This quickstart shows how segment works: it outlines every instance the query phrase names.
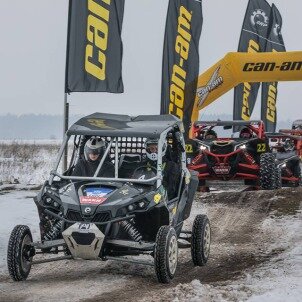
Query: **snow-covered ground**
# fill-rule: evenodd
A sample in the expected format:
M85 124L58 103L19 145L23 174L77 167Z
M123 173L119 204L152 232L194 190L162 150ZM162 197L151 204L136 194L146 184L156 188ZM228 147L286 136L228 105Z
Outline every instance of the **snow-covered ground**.
M0 232L0 274L3 274L6 270L6 255L8 240L10 233L17 224L26 224L31 228L34 238L38 240L38 215L37 210L32 198L35 194L35 192L26 192L21 191L17 192L13 192L6 194L0 195L0 219L1 223Z
M6 267L6 251L9 234L16 224L28 224L33 232L34 239L38 239L38 214L31 198L36 194L32 191L14 191L0 195L0 301L108 301L108 297L113 301L249 301L257 302L268 301L302 301L302 214L301 210L302 198L302 190L292 190L288 189L273 193L244 193L243 198L238 199L241 193L220 193L200 195L200 201L205 201L204 205L198 202L193 205L189 226L196 214L207 213L212 221L213 241L210 262L204 268L193 268L189 251L181 251L177 276L169 286L157 284L152 267L147 267L131 264L122 264L113 262L77 261L66 261L34 266L28 280L24 282L13 282L9 279ZM295 210L289 214L281 215L272 205L281 201L286 206L294 203ZM232 196L232 203L228 203L226 196ZM260 199L264 201L264 205L257 203ZM272 210L268 212L267 203ZM220 200L225 203L216 202Z
M276 219L268 218L262 222L263 231L269 230L272 234L272 239L271 250L278 249L284 249L284 252L274 257L264 264L253 269L244 272L245 277L241 278L221 284L212 285L208 284L204 285L198 279L186 284L180 284L167 292L167 298L175 301L239 301L262 302L298 302L302 301L302 216L301 212L294 218L286 218Z
M42 184L49 176L50 169L53 169L59 148L59 144L55 143L36 143L21 141L14 141L16 142L6 143L0 142L0 183L19 183L27 185L30 184Z

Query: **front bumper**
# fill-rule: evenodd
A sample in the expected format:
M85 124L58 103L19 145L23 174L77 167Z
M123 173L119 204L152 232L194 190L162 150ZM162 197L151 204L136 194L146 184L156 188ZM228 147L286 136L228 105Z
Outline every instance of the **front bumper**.
M105 237L105 236L94 223L75 223L64 231L62 234L66 244L67 244L69 250L74 258L79 258L87 260L94 260L98 259Z

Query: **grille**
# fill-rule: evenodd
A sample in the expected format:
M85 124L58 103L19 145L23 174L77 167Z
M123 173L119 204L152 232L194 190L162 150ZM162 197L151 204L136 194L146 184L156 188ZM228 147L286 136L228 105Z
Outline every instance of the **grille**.
M232 144L228 144L226 145L213 145L211 149L211 152L217 154L228 154L234 151L234 148Z
M83 219L80 213L76 211L70 210L69 210L67 214L67 219L73 221L83 221Z
M95 214L95 215L92 220L92 222L106 222L110 220L111 216L109 212L103 212L99 213Z
M83 233L73 232L72 235L73 239L75 240L77 244L82 245L91 245L93 241L95 238L95 234L93 233Z

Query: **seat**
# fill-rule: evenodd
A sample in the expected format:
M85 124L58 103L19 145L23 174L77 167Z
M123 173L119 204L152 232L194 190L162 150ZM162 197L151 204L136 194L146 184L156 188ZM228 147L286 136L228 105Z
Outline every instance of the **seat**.
M120 177L125 178L131 178L134 171L141 163L141 155L137 154L122 154L119 160L119 173Z

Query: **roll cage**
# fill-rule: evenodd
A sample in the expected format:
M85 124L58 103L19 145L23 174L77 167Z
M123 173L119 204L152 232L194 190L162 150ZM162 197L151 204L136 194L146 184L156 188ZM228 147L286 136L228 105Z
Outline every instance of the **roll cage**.
M206 131L214 129L216 127L224 127L222 128L227 129L238 128L236 129L248 128L252 131L256 138L261 139L265 139L264 124L262 121L255 120L253 121L198 121L194 122L192 129L193 137L196 137L199 133L201 131ZM226 138L219 138L216 140L223 140L234 139L233 137L231 137Z
M141 116L132 118L128 116L124 116L108 114L95 114L83 118L69 128L65 136L57 157L54 168L50 173L49 184L53 183L55 177L59 177L61 180L78 181L95 181L118 182L128 182L146 185L152 185L156 182L157 188L162 184L163 176L163 161L162 150L163 145L167 140L179 155L179 160L182 170L182 175L186 170L186 160L184 140L182 130L182 124L178 119L171 115L155 116ZM121 178L119 174L119 164L122 153L130 155L125 151L132 147L127 144L123 147L124 142L128 142L130 139L136 143L136 147L140 144L140 153L144 142L147 138L158 139L158 159L156 165L156 176L149 179L143 179ZM78 176L70 176L76 162L81 157L81 147L90 136L98 136L105 140L107 144L106 149L94 174L92 177ZM68 169L63 172L59 172L59 167L72 136L74 136L73 145L73 150ZM114 177L99 177L97 176L105 162L109 157L114 165ZM86 122L90 123L90 128L88 128ZM111 127L114 121L115 128Z

